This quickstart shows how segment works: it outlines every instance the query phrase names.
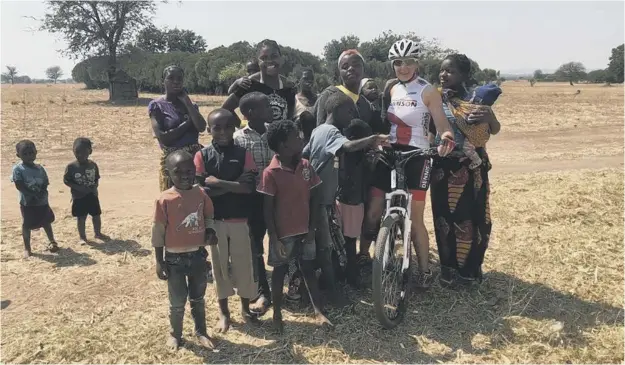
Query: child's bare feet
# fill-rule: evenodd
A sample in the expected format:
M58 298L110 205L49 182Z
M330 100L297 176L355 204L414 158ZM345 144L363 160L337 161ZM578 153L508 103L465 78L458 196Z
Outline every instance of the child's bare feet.
M282 317L278 317L274 316L272 326L275 333L280 335L284 333L284 326L283 322Z
M225 333L229 330L230 324L230 317L222 314L220 312L219 317L219 318L216 325L216 332L221 333Z
M174 351L178 350L179 346L180 345L178 340L174 337L170 335L166 343L166 346L169 350Z
M55 253L59 251L59 248L57 243L53 241L49 243L47 248L51 253Z
M28 259L32 254L31 251L28 250L24 250L23 253L23 257L24 259Z
M200 335L198 336L197 336L199 343L203 346L209 349L214 349L216 346L215 341L207 335Z
M95 234L95 238L106 242L111 240L111 238L105 234L99 233L100 234Z
M316 319L322 327L327 328L333 328L334 326L329 320L326 316L321 313L316 313L315 316Z
M84 246L87 245L87 240L82 238L81 238L78 243L79 243L80 246Z

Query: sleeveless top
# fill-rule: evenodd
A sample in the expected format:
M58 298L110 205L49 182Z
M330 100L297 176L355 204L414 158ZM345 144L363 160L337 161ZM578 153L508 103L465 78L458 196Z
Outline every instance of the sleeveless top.
M429 110L423 101L422 94L425 88L430 84L424 79L418 77L407 83L396 83L390 90L390 102L388 108L386 117L391 124L390 139L390 143L425 149L429 147L428 133L431 117Z

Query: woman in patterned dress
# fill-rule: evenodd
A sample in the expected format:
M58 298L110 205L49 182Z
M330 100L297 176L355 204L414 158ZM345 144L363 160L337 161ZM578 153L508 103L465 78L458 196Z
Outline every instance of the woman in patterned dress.
M431 180L431 197L435 231L441 267L441 284L450 285L455 280L463 283L482 282L482 265L490 237L492 225L489 202L490 187L488 173L491 167L486 150L482 148L476 148L484 163L473 170L469 169L470 160L466 158L435 158ZM467 101L471 94L465 84L471 74L471 62L465 55L452 54L443 61L440 72L444 110L454 130L456 146L455 151L462 151L464 137L455 124L455 119L448 106L452 97ZM491 134L497 134L501 126L489 108L477 108L466 120L470 123L488 123Z

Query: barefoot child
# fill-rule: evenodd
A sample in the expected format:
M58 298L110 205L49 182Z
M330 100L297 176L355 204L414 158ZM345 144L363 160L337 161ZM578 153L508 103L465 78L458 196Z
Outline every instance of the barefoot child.
M274 329L281 334L283 330L282 314L283 290L284 280L288 270L288 263L293 257L298 260L311 300L317 320L322 324L332 325L323 314L317 282L313 269L313 261L315 257L315 244L314 237L315 217L311 208L315 208L315 189L321 182L307 160L301 158L302 144L298 128L293 121L285 120L271 123L267 132L267 139L269 146L276 154L263 174L258 191L264 194L264 215L269 235L269 247L268 264L274 268L272 279L273 317Z
M228 331L231 319L227 299L234 294L234 280L241 303L241 315L246 322L253 322L256 318L250 311L250 298L257 296L257 288L252 265L252 250L247 218L249 213L249 196L256 188L256 166L251 154L243 147L235 145L233 138L236 120L230 111L223 109L215 109L208 117L209 132L213 142L195 155L196 179L213 201L215 222L214 226L219 244L209 247L213 264L212 269L219 306L219 320L217 324L217 332L224 333ZM232 268L232 279L229 273L229 263Z
M319 197L317 209L318 223L316 235L317 249L317 259L320 265L325 279L324 283L330 291L330 300L338 307L344 306L347 301L337 285L332 260L332 250L343 251L343 247L334 247L329 222L330 217L327 212L335 206L338 186L338 172L339 164L338 156L346 152L360 151L374 147L388 140L388 135L374 135L361 139L349 141L340 131L347 127L355 114L356 110L352 99L343 93L335 93L326 98L326 122L313 130L310 141L304 150L303 156L310 159L312 166L323 182L319 190Z
M98 167L96 163L88 159L92 152L92 144L90 140L86 138L77 138L73 145L73 150L76 160L67 166L64 175L64 184L71 188L72 202L72 216L77 217L77 223L80 240L80 244L83 245L87 243L86 228L85 228L87 216L91 215L96 239L106 240L109 238L101 233L101 210L98 195L98 189L100 176Z
M246 149L252 155L258 174L255 181L257 186L266 167L271 163L274 153L268 146L265 126L272 122L273 113L268 96L260 92L251 92L241 97L239 107L240 111L248 122L248 125L234 133L234 143ZM263 210L263 194L254 192L248 196L250 202L249 209L248 222L251 234L255 268L258 284L258 291L251 309L255 312L262 314L266 312L271 304L270 287L267 278L264 257L264 239L266 232L266 228Z
M47 187L49 183L48 177L45 169L40 165L35 163L37 152L35 145L31 140L22 140L16 144L16 150L17 156L23 161L13 166L11 180L19 192L20 204L20 210L23 218L22 231L24 246L24 257L27 258L32 254L31 247L31 230L43 228L49 240L48 250L53 253L59 250L57 243L55 241L51 224L55 221L55 216L48 203L48 194Z
M174 186L164 191L156 202L152 232L152 245L155 249L156 268L157 276L162 280L167 280L170 305L170 318L171 332L167 342L169 348L175 350L180 346L182 339L183 320L187 296L190 302L191 312L195 325L195 334L202 345L211 348L215 345L206 331L205 302L204 298L207 284L206 265L207 252L204 246L218 244L214 229L212 201L199 186L194 186L195 168L192 155L182 150L176 150L166 157L166 168Z

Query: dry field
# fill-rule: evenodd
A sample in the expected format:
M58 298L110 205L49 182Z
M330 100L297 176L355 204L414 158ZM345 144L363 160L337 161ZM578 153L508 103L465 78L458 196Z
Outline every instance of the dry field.
M298 309L286 312L287 332L282 338L272 335L267 322L258 329L236 324L227 335L218 336L219 346L215 352L197 347L191 335L192 324L187 310L185 333L190 340L178 353L167 352L163 346L168 330L168 305L166 285L156 278L150 246L150 226L153 200L158 196L157 171L158 149L151 135L146 113L147 95L134 105L116 106L106 104L106 91L86 91L77 86L2 86L2 157L1 326L2 363L334 363L353 362L372 363L477 363L623 363L623 88L619 86L540 84L533 88L524 82L508 82L495 108L504 128L490 143L494 231L485 265L487 280L478 290L449 290L434 286L428 293L413 298L405 323L393 331L380 330L372 312L370 293L350 293L357 302L354 313L330 313L337 329L325 333ZM17 193L9 181L11 165L16 161L14 145L21 138L33 138L39 149L38 161L46 167L51 180L50 201L58 219L53 227L62 250L56 255L44 252L45 235L41 232L33 234L34 257L23 261ZM115 241L78 246L75 225L70 213L70 193L61 181L65 165L73 159L71 148L74 137L86 136L95 141L93 159L100 165L104 231ZM204 115L221 102L219 98L194 95ZM215 320L216 305L212 287L208 287L209 324ZM437 260L433 243L432 260Z

